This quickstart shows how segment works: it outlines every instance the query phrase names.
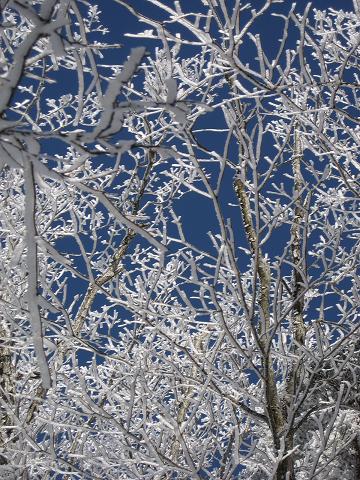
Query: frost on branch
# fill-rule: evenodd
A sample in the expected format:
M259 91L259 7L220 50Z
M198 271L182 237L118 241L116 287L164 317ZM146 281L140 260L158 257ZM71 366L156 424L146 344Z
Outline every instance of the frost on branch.
M1 408L0 463L4 471L26 478L176 479L317 480L354 479L360 475L359 412L359 208L358 47L359 10L321 10L282 1L251 5L241 1L166 2L150 0L151 16L141 2L117 0L99 6L110 9L124 29L126 14L138 19L138 46L107 55L118 32L108 31L99 8L85 2L9 1L2 14L0 68L3 107L0 125L0 208ZM258 27L266 22L275 25L270 37Z

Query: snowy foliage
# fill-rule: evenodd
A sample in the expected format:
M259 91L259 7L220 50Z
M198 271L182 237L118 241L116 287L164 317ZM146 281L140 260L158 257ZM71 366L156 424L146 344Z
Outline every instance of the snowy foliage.
M359 232L359 101L360 5L354 0L351 11L300 9L286 1L266 1L255 9L241 0L178 2L147 0L154 10L154 19L143 13L137 1L113 0L111 9L138 17L138 33L128 32L145 45L130 49L121 65L109 63L104 52L121 47L107 40L110 35L99 7L82 0L2 0L0 39L0 342L0 478L59 479L138 479L355 480L360 474ZM281 42L266 37L258 26L261 21L274 21Z

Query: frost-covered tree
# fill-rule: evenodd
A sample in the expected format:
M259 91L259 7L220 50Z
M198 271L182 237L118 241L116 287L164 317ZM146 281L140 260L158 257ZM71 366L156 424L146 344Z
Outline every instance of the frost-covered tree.
M359 102L360 4L348 2L347 10L300 9L284 0L268 0L254 7L240 0L110 2L114 15L130 14L139 20L137 32L129 32L139 43L119 65L110 53L121 47L103 24L99 7L84 0L1 0L0 59L0 226L1 230L0 349L0 479L139 479L354 480L360 477L360 448L359 231ZM261 26L273 20L275 35L270 37ZM151 4L153 16L141 7Z

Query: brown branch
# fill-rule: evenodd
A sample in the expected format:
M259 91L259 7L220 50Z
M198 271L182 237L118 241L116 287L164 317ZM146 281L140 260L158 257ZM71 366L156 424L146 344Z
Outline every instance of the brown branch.
M294 135L294 152L292 164L294 179L294 194L296 198L293 224L291 228L291 245L293 265L293 288L292 292L293 304L292 324L293 328L293 336L296 342L301 345L304 343L305 333L305 329L303 316L304 304L304 287L305 263L302 247L303 242L302 235L304 215L304 210L302 194L304 185L303 178L301 172L302 149L299 130L296 127Z
M264 331L259 330L259 339L263 354L263 360L265 391L267 402L267 412L276 448L280 450L280 437L284 424L284 419L280 402L276 386L271 356L268 351L267 338L270 332L270 312L269 303L270 285L271 279L269 266L264 257L258 245L258 240L253 223L251 212L251 205L243 182L238 177L234 183L235 192L237 196L240 206L246 235L252 253L255 257L256 269L260 284L260 296L259 303L264 319Z

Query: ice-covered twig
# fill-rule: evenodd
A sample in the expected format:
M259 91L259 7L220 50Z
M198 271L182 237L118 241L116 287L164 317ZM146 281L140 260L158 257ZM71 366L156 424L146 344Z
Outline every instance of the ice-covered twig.
M33 166L31 161L28 157L24 162L25 209L24 214L25 218L27 251L26 258L28 272L27 281L27 295L30 321L31 325L33 342L44 389L49 389L51 386L51 380L50 373L43 344L43 337L42 326L37 296L37 285L38 269L36 236L37 236L35 220L36 208L35 186L34 179Z

